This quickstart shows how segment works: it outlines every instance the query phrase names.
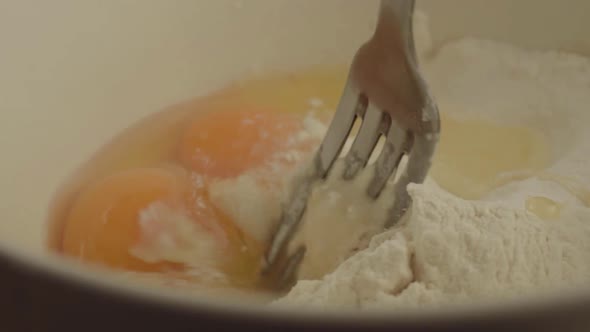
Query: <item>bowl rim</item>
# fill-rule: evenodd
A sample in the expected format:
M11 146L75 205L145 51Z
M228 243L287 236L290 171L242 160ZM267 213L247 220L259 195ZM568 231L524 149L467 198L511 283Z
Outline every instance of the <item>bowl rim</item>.
M302 322L321 325L372 326L382 326L392 324L399 324L411 326L422 326L425 322L442 326L459 322L476 322L506 320L547 319L555 320L560 317L583 315L590 326L590 288L582 288L570 291L549 293L537 296L527 296L503 301L470 303L444 306L443 308L416 308L405 311L379 310L363 311L356 309L319 310L315 308L293 308L263 304L252 305L252 301L246 298L240 299L217 297L197 296L156 287L144 287L122 283L113 276L117 273L103 268L91 267L81 264L74 264L66 258L54 254L36 255L30 252L20 252L0 242L0 259L9 263L10 268L21 270L29 274L58 281L63 284L78 287L116 299L135 301L144 305L158 305L173 309L177 312L223 314L229 319L274 321L278 323L295 324Z

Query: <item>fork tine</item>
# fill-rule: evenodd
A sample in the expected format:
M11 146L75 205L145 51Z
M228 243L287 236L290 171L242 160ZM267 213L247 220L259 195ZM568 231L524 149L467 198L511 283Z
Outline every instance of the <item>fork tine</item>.
M296 280L294 279L301 262L304 257L306 249L304 246L299 246L292 255L288 257L285 263L283 272L280 277L277 285L279 289L283 289L294 283Z
M389 179L395 175L399 164L404 154L408 151L411 144L411 140L409 134L403 130L392 120L389 127L384 147L375 164L374 175L369 185L367 193L371 198L376 199L385 187Z
M365 167L383 131L384 127L388 125L387 120L389 119L384 112L378 109L373 105L369 104L363 118L361 126L352 145L350 150L345 158L345 169L342 177L346 180L354 178L359 171Z
M411 183L422 183L426 177L428 171L431 165L435 149L434 141L438 140L437 134L427 134L425 135L419 135L413 138L412 148L408 157L408 161L403 173L395 184L394 188L395 192L395 198L393 207L390 211L389 218L385 225L386 228L393 226L401 219L411 204L412 200L407 190L407 186Z
M367 106L367 99L359 95L354 89L350 79L346 83L344 91L335 114L326 134L314 158L314 168L298 181L293 191L292 197L289 201L288 205L284 208L282 216L277 228L272 238L272 241L266 255L266 259L267 269L272 267L283 249L292 237L305 211L312 184L316 180L327 176L335 161L338 158L358 116L365 113Z
M313 179L308 177L301 180L295 188L292 198L284 210L277 228L272 238L272 240L265 257L266 265L265 270L272 268L285 246L291 239L305 211L307 205L307 201L311 188Z
M314 161L318 178L325 178L332 167L336 159L338 158L358 116L365 113L368 103L366 97L361 96L355 91L349 78L332 121L316 155Z

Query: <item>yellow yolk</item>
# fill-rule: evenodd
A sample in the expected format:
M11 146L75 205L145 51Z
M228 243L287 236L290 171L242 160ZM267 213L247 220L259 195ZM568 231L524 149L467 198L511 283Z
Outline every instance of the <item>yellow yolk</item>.
M181 140L179 150L179 158L182 164L191 170L203 175L219 178L228 178L238 176L249 170L257 168L272 160L274 154L295 144L292 139L294 135L302 129L301 117L283 113L253 110L245 110L216 112L196 117L189 126Z
M140 240L139 213L153 203L160 202L175 207L182 207L184 203L184 196L187 189L186 182L178 175L166 170L153 168L146 168L121 172L110 176L89 186L76 199L68 215L63 233L62 246L64 253L88 262L99 263L110 267L141 271L156 271L179 266L164 263L147 263L131 255L130 251Z
M177 211L186 211L187 215L210 232L209 236L215 240L218 245L214 248L222 251L223 255L217 265L221 270L229 275L235 284L252 284L258 276L259 260L262 250L260 245L242 233L229 218L212 206L207 197L205 188L191 188L189 179L183 172L160 168L143 168L119 172L89 186L76 199L67 218L62 237L62 249L64 253L86 262L96 263L113 268L144 272L173 272L180 276L185 270L184 264L166 261L150 262L145 261L133 254L133 250L138 244L156 240L149 238L142 238L141 213L154 203L163 204Z
M258 278L263 245L236 226L235 222L210 202L208 191L209 184L213 179L235 177L251 170L263 167L272 160L273 155L286 149L307 149L313 145L309 141L292 139L302 128L302 116L260 111L223 111L203 114L196 117L185 128L177 147L178 159L187 170L162 168L138 168L119 171L86 187L75 199L67 216L62 237L62 251L83 261L97 263L114 268L147 272L174 272L182 274L186 267L182 260L144 260L133 250L141 245L142 249L158 240L157 234L143 234L140 215L154 203L164 204L172 210L185 211L188 218L204 227L217 244L216 248L223 252L218 265L234 285L253 285ZM263 178L260 183L271 183L275 180ZM288 162L281 160L273 160L286 166ZM158 227L168 224L163 220ZM158 225L157 219L152 225Z

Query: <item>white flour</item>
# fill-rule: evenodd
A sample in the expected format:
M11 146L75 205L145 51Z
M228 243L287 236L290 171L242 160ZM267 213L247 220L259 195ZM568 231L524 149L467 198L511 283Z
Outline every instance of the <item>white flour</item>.
M521 209L508 207L500 202L467 202L451 195L431 184L411 186L410 191L414 200L411 211L404 225L373 238L369 247L354 255L343 263L332 273L320 280L302 281L279 303L306 306L313 305L322 308L380 308L384 306L405 308L456 302L463 300L515 296L538 290L577 286L590 281L590 213L587 208L575 207L558 222L545 222Z
M298 238L309 247L301 272L302 280L276 304L324 308L403 308L445 304L468 300L502 298L536 292L590 284L590 209L558 183L533 177L497 189L481 201L465 201L446 192L430 181L422 185L413 185L409 188L414 201L402 225L374 237L368 247L345 259L366 234L374 232L369 226L349 229L347 225L368 225L382 217L383 206L366 201L345 191L344 198L330 208L330 188L323 188L321 197L312 198L305 227ZM463 40L446 45L431 59L425 60L423 67L442 110L462 112L458 115L502 123L525 124L542 130L555 146L556 162L546 171L578 180L578 184L590 185L590 135L585 127L590 121L590 61L583 57L555 52L533 52L494 42L474 40ZM532 195L539 195L553 199L564 206L559 220L545 221L526 211L525 199ZM355 210L353 214L345 213L350 208Z

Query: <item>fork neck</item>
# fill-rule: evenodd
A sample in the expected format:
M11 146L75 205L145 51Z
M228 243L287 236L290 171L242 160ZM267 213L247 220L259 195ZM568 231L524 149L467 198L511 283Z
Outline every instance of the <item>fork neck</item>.
M381 0L380 8L378 18L377 26L373 38L383 43L382 45L389 45L392 47L401 47L406 51L412 60L416 60L416 55L413 37L413 16L415 5L415 0Z

